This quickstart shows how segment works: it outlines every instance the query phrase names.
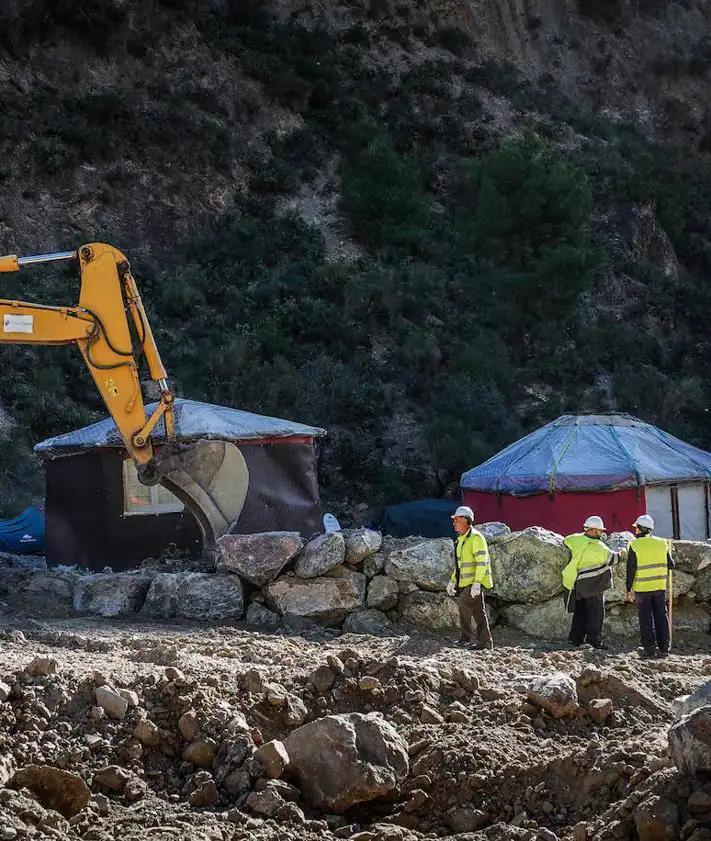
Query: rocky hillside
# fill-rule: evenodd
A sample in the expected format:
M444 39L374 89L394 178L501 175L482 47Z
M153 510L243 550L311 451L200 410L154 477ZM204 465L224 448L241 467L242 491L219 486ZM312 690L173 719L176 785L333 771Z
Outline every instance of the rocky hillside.
M259 0L94 0L78 5L63 0L5 3L1 15L0 250L24 253L67 248L85 240L108 239L128 252L154 317L162 350L182 394L329 426L323 480L327 502L352 515L356 501L371 503L451 491L460 472L525 430L566 410L630 410L702 445L711 446L706 420L709 344L705 322L711 249L711 121L707 98L711 52L711 9L701 0L513 0L409 3L263 2ZM4 347L0 402L17 426L0 447L3 511L10 512L40 490L37 467L27 453L32 441L87 421L101 408L74 354ZM72 300L74 277L38 270L30 275L3 278L4 294L54 302Z

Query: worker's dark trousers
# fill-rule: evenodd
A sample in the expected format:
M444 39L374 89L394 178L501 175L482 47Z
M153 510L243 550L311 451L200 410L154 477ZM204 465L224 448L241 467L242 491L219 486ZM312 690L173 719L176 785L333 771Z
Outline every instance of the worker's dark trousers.
M569 638L570 642L575 645L580 645L586 642L597 647L602 643L602 632L605 614L604 601L604 596L601 594L596 596L576 600Z
M472 625L472 618L475 622L478 640L481 644L490 644L492 640L487 613L485 607L484 591L482 587L479 596L471 597L470 586L458 589L457 604L459 612L461 632L461 638L469 641L473 640Z
M641 642L645 650L652 652L658 647L660 651L665 652L669 650L669 629L666 599L666 591L659 590L657 591L635 593L635 600L637 605L640 627Z

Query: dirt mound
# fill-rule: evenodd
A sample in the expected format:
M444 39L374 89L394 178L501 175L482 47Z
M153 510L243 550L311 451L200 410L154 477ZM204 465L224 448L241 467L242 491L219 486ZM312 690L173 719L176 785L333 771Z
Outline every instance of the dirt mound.
M36 623L4 632L0 663L0 715L0 822L7 838L23 838L33 831L54 837L82 837L90 840L143 838L268 839L354 838L358 841L451 836L470 832L469 838L645 838L646 826L680 827L691 817L700 827L706 800L692 793L703 785L684 778L672 767L667 740L672 698L696 688L711 671L711 657L672 655L668 660L647 663L632 655L546 650L518 637L492 652L474 656L426 635L385 639L354 635L311 642L299 637L251 633L237 629L74 620ZM282 743L298 728L332 715L346 722L351 714L375 714L371 721L384 723L387 738L401 740L410 759L394 775L358 742L343 751L343 776L360 787L351 807L337 815L311 808ZM91 801L69 818L53 810L42 791L30 787L35 765L72 775L77 791L87 785ZM556 719L539 699L542 675L570 677L566 712ZM365 788L359 762L375 785Z

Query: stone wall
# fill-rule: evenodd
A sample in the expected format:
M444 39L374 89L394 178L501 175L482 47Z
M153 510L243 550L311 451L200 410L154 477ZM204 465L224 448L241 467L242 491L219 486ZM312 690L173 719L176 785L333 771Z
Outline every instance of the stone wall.
M452 540L411 538L396 540L364 528L317 537L305 544L297 533L281 532L223 537L213 562L199 570L181 568L181 562L148 563L133 573L82 574L74 570L47 570L40 560L6 559L0 567L0 599L18 605L48 602L51 615L94 614L110 617L133 616L160 619L185 619L212 622L243 620L254 626L304 628L313 623L350 632L388 634L412 626L448 635L459 631L456 603L444 593L454 562ZM488 601L492 621L510 625L534 636L557 640L567 636L570 619L563 606L561 572L568 558L560 535L535 527L513 533L502 523L487 523L480 527L490 543L494 582ZM674 541L673 547L678 566L674 574L674 623L677 630L707 631L711 624L711 542ZM615 637L638 635L636 607L625 603L625 562L615 569L613 589L607 594L607 632ZM608 544L618 551L633 539L629 532L610 535Z

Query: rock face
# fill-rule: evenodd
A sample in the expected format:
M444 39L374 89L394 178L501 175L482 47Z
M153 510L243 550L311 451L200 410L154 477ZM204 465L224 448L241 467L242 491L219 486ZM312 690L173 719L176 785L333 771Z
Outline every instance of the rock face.
M370 582L368 586L367 599L367 607L382 610L388 610L392 608L397 604L399 592L399 586L396 580L387 576L376 576Z
M77 774L47 766L29 765L17 771L10 782L14 788L30 788L44 808L56 810L66 818L71 818L83 809L89 802L91 798L91 793L83 779Z
M505 601L516 603L539 603L547 601L562 591L562 571L568 560L569 554L562 542L563 538L559 535L538 527L531 527L515 533L492 546L490 551L494 584L493 594Z
M426 540L416 542L388 553L386 557L385 568L387 575L399 581L411 582L424 590L433 591L444 591L451 576L454 564L453 541L447 538Z
M391 622L388 618L385 613L375 609L367 609L349 614L346 618L343 625L343 631L347 633L364 634L370 634L376 636L393 635L393 627Z
M549 639L566 639L569 633L571 621L571 615L567 613L562 595L558 595L552 599L541 604L527 605L512 605L503 609L500 614L507 624L533 636Z
M355 566L363 562L365 559L374 554L381 548L382 542L382 535L378 532L365 528L351 529L345 533L345 562L350 565Z
M678 769L683 773L690 775L711 772L711 707L706 706L697 709L681 719L669 729L669 745L671 754Z
M242 535L226 535L218 540L217 572L235 573L256 586L262 587L275 580L286 564L300 552L303 546L303 540L297 532L267 532L258 534Z
M128 615L137 612L142 606L150 585L150 579L146 576L117 573L100 573L76 578L74 592L74 608L77 612L95 614L106 617L115 617Z
M343 564L346 552L345 541L342 533L336 532L319 536L307 543L297 561L295 567L296 575L303 578L311 578L323 575L335 567Z
M241 581L238 576L187 572L163 573L155 576L148 591L142 612L157 618L183 618L204 621L215 621L241 618L244 613L244 595Z
M442 593L435 593L416 591L400 598L399 609L402 621L438 632L451 633L459 630L459 614L455 600Z
M578 698L575 682L567 674L560 672L535 678L531 683L527 694L530 701L545 710L555 718L562 718L574 712L578 706Z
M393 727L377 713L367 714L352 713L327 716L305 725L292 732L285 742L285 747L306 802L313 808L339 814L357 804L396 793L409 771L407 744Z
M270 585L266 590L268 601L282 614L290 614L315 620L329 626L339 625L348 613L363 608L365 603L366 577L362 574L347 570L339 570L337 577L331 575L315 579L302 579L294 577L284 577Z

